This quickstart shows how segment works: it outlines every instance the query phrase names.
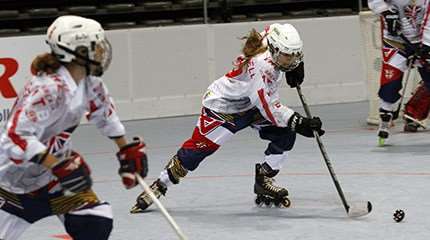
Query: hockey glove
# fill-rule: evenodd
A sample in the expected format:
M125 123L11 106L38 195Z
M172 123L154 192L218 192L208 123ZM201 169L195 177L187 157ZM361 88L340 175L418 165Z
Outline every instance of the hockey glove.
M65 194L74 194L85 191L91 188L92 184L92 180L90 176L90 170L88 166L84 161L82 157L77 153L73 152L71 156L67 159L58 163L52 167L52 172L54 176L56 176Z
M312 119L301 116L300 114L296 112L292 116L289 120L288 123L288 127L292 130L303 136L311 138L312 137L314 137L314 131L317 131L319 136L323 136L325 132L322 128L321 130L322 124L322 123L319 117L313 117Z
M405 48L404 50L407 57L408 55L408 59L413 61L414 59L421 58L422 52L422 50L420 46L422 44L418 43L407 43L405 44Z
M287 83L291 88L294 88L301 84L304 80L304 62L301 62L296 68L291 71L285 72L285 75Z
M148 169L147 156L145 150L145 144L139 137L135 137L132 142L122 147L118 153L116 154L120 164L119 173L122 179L124 186L129 189L137 185L137 181L134 174L137 173L144 178L147 174Z
M430 69L430 46L423 44L421 47L419 53L419 57L418 55L421 64L427 69Z
M382 17L383 16L386 28L389 33L394 36L398 36L398 33L400 29L400 24L399 15L397 11L393 10L388 10L381 13Z

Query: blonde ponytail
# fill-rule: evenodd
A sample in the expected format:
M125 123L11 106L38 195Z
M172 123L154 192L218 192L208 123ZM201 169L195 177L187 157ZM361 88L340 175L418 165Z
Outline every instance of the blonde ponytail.
M254 29L252 29L249 34L249 35L242 38L240 39L245 40L246 38L246 41L242 49L242 53L245 57L244 60L239 63L238 66L240 69L247 66L251 58L266 51L267 50L267 46L263 43L263 37Z

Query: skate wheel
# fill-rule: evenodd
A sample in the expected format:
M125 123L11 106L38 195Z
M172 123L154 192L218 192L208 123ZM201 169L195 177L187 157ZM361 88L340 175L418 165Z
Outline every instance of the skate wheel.
M284 198L282 202L281 203L283 207L288 208L291 206L291 202L288 198Z
M255 200L255 204L258 206L261 206L263 203L263 201L260 196L257 196Z
M266 197L264 201L264 204L268 207L269 207L273 204L272 203L271 199Z

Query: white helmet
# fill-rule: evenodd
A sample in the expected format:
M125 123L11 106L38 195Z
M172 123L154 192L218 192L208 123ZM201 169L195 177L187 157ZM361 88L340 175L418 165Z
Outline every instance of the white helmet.
M94 20L77 16L70 16L60 16L51 24L47 31L47 43L50 47L52 51L61 62L71 62L72 60L76 60L87 68L87 74L99 76L109 67L112 55L112 48L105 36L104 30L98 22ZM96 70L94 71L90 71L90 65L94 65ZM82 47L87 54L82 55Z
M283 71L290 71L297 67L303 60L303 43L298 32L295 27L290 24L282 24L277 23L270 25L267 34L267 41L269 48L271 54L275 64ZM286 65L279 62L279 58L281 54L288 55L292 57L288 64Z

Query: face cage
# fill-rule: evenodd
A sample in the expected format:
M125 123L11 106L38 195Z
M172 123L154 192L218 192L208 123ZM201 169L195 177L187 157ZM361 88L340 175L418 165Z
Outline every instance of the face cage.
M98 76L98 77L102 75L109 67L111 62L112 56L112 49L111 45L107 39L105 39L97 43L95 41L91 42L90 50L88 56L83 56L79 54L75 51L68 48L64 46L57 44L57 47L69 54L71 54L77 58L86 62L82 65L86 67L88 75ZM54 54L61 60L65 56L55 53ZM98 54L100 54L100 61L97 61ZM91 66L95 66L92 69Z
M109 68L112 58L112 48L110 42L106 39L104 39L104 40L97 43L92 41L91 46L91 55L90 59L89 64L95 66L91 72L90 75L99 76L100 76Z
M270 42L268 42L269 50L272 56L272 58L277 68L282 71L286 72L294 70L303 60L303 52L301 52L290 54L288 55L292 55L295 57L293 61L287 66L284 66L280 64L278 59L281 53L279 50L279 48L275 48Z
M280 64L278 59L281 53L278 52L278 53L273 54L272 52L272 57L275 64L278 69L282 71L287 72L294 70L303 60L303 53L295 54L293 54L294 58L288 66L285 66Z

